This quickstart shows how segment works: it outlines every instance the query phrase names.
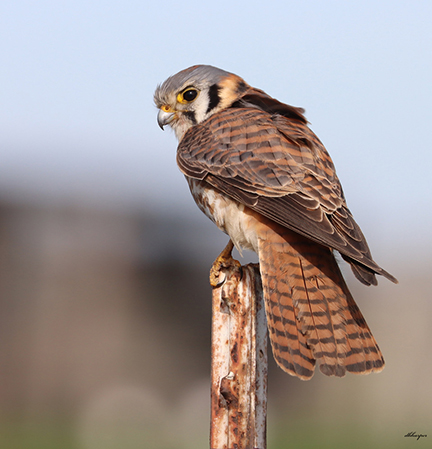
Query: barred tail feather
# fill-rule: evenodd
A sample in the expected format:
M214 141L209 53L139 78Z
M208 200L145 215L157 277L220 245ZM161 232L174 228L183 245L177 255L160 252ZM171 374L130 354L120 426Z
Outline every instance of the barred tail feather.
M258 238L258 249L268 324L270 338L275 359L281 368L290 374L306 380L313 376L316 361L325 375L343 377L347 371L355 373L366 373L383 370L384 360L376 342L361 313L354 301L344 281L336 261L331 250L315 243L285 228L278 228L279 233L263 225Z

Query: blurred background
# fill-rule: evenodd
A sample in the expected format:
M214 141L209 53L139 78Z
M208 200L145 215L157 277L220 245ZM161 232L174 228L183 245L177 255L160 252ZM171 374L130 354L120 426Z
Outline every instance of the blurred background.
M309 383L287 376L270 361L268 434L269 448L387 448L430 447L432 442L431 265L431 238L430 178L431 156L432 3L428 1L280 1L158 2L97 0L51 1L2 0L0 10L0 447L19 449L208 448L211 297L207 270L228 239L196 207L175 161L176 142L173 133L159 131L152 97L156 85L183 68L200 63L214 65L242 76L250 84L287 103L305 108L310 124L332 155L351 210L368 238L375 260L399 279L397 287L381 277L378 288L360 286L344 264L347 281L386 358L387 368L379 375L326 378L318 372ZM429 436L418 441L403 436L412 431Z

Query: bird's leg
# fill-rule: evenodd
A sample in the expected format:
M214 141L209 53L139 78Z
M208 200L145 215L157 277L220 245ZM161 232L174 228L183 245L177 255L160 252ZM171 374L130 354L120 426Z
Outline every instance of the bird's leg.
M221 270L226 269L233 266L238 268L241 266L240 262L232 258L232 253L231 255L234 245L231 239L230 239L227 245L216 259L213 264L210 271L210 283L212 287L217 287L225 280L225 276Z

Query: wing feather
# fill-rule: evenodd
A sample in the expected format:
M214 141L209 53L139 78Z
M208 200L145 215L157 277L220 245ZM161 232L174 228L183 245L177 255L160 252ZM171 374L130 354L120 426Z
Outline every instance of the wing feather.
M360 281L367 284L376 284L374 273L379 273L394 281L393 277L378 266L373 260L365 238L346 205L342 189L329 154L316 136L308 127L300 109L287 106L272 99L275 103L271 113L246 105L253 100L265 103L265 94L253 88L253 92L239 107L226 109L190 129L180 142L177 153L177 162L182 172L187 176L206 181L227 195L280 224L324 245L338 250L348 262L360 266L353 270Z

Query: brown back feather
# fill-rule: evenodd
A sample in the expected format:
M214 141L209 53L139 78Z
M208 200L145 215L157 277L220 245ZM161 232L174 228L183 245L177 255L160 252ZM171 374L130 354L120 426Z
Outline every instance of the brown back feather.
M201 124L192 127L185 135L178 147L177 158L178 165L185 175L198 179L203 179L233 198L280 224L342 253L351 265L357 278L365 284L376 284L375 273L381 274L394 282L398 281L374 262L364 236L347 208L342 189L330 157L322 144L296 112L286 105L286 115L293 114L298 118L292 119L277 114L273 116L257 107L227 109L215 114ZM277 101L254 89L250 98L262 97L262 103L269 102L268 108L282 108Z

